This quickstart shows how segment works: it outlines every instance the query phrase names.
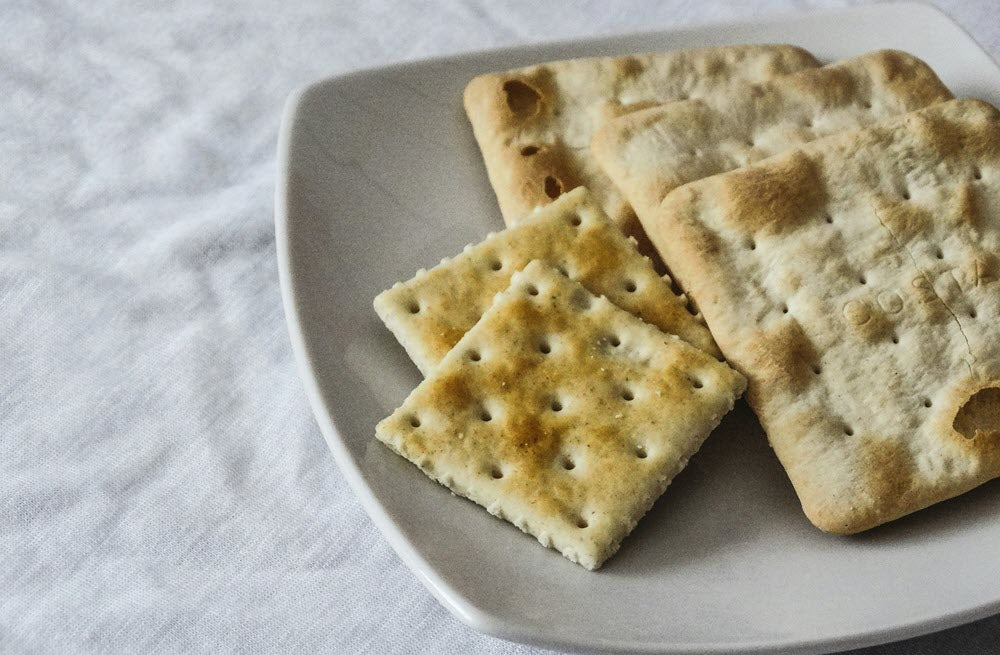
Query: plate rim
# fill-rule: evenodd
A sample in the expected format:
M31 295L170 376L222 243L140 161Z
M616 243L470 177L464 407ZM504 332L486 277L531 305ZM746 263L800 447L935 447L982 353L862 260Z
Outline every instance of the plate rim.
M363 478L361 470L336 425L335 410L324 401L300 318L298 294L289 235L293 217L290 206L292 147L301 123L299 119L304 100L316 90L343 80L375 73L401 73L410 68L445 64L468 57L516 55L528 49L610 45L634 37L663 37L713 28L777 24L804 17L879 14L903 10L922 12L929 18L946 21L962 32L976 48L996 64L990 53L963 27L941 9L925 1L907 0L813 11L784 12L749 20L701 22L673 29L610 33L466 51L357 69L317 80L292 90L282 110L277 142L274 205L276 253L282 304L298 377L302 381L311 410L337 465L361 505L396 554L440 604L464 624L477 631L501 639L546 648L570 648L586 651L722 654L735 653L817 653L879 645L944 630L1000 613L1000 591L996 599L949 613L931 615L875 629L816 639L741 643L731 642L659 643L614 639L598 643L588 640L552 638L536 630L527 629L481 609L441 578L401 531Z

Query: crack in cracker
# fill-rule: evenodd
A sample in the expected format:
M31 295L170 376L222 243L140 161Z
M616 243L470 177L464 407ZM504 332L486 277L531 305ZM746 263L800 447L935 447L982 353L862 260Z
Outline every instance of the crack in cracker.
M869 203L878 222L894 241L899 249L906 253L917 272L923 277L928 284L931 292L940 302L950 314L966 344L968 354L971 361L966 360L966 364L972 377L976 378L973 368L976 358L972 350L970 342L962 327L957 315L948 304L936 291L931 277L917 262L912 253L883 221L874 202L869 198Z

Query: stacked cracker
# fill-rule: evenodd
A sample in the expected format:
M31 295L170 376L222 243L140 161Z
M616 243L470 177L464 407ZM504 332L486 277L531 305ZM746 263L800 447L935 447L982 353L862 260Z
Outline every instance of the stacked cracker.
M884 50L820 68L807 52L787 46L742 46L651 55L558 62L474 79L465 92L465 103L508 229L377 297L375 308L426 377L398 411L377 426L377 437L438 481L592 570L604 563L749 384L749 399L813 522L824 530L850 534L958 494L1000 473L1000 348L989 332L1000 308L996 253L1000 250L1000 193L989 185L1000 172L1000 124L992 107L973 101L951 101L951 94L924 63L905 53ZM657 272L635 246L648 238L686 294Z

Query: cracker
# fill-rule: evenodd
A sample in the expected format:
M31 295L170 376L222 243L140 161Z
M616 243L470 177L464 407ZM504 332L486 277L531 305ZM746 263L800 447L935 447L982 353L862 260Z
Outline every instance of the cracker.
M883 50L756 84L734 83L728 90L689 100L675 102L633 113L606 123L595 135L592 144L593 157L630 202L642 223L653 213L667 193L685 183L745 166L810 141L848 129L856 129L951 98L952 94L924 62L904 52Z
M494 295L507 287L513 274L534 259L544 260L560 268L594 293L607 296L614 303L663 330L675 334L714 355L719 352L701 318L688 310L685 296L673 294L669 280L660 278L649 260L639 254L634 245L611 224L597 203L585 188L578 188L541 210L528 221L490 236L478 245L467 247L463 253L380 294L374 301L376 312L426 376L491 304Z
M393 414L376 427L377 438L452 491L475 502L590 570L597 568L609 557L733 405L746 383L738 373L706 353L643 322L537 260L513 276L510 285L469 332Z
M685 185L666 196L649 233L700 307L727 360L749 377L748 397L813 524L835 534L861 531L962 493L1000 474L1000 282L1000 111L975 99L940 103L866 129L833 135L755 165Z
M800 48L784 45L746 45L619 57L588 58L553 62L474 78L464 90L464 104L485 161L487 171L506 223L513 226L534 210L576 186L587 186L598 198L606 213L627 233L642 241L642 230L626 201L589 155L592 134L606 119L652 104L693 96L700 97L717 93L735 80L757 81L819 65L811 55Z

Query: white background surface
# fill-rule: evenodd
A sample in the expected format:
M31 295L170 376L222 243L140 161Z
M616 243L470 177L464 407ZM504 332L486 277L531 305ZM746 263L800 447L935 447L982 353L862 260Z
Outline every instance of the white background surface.
M275 138L282 103L295 86L352 69L478 48L734 19L843 3L776 0L752 6L715 2L564 3L473 1L433 5L312 1L252 2L104 3L4 2L0 6L0 372L0 653L145 652L526 653L541 652L478 635L451 618L397 559L362 511L328 453L294 371L278 294L272 224ZM866 653L992 652L1000 635L1000 617ZM1000 56L1000 10L993 0L938 3L996 57Z

